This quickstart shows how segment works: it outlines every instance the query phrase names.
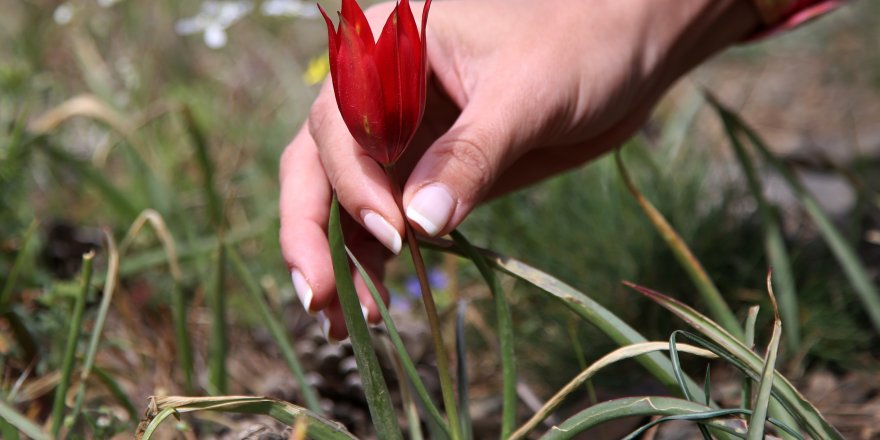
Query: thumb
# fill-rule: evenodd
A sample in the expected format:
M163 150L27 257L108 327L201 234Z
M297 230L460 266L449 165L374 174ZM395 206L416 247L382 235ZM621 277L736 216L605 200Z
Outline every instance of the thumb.
M475 206L481 202L497 179L522 153L513 141L516 137L512 128L517 126L513 122L520 119L498 107L498 103L483 99L484 105L474 98L465 108L452 127L428 148L415 166L406 183L403 198L407 218L429 236L438 236L449 232L459 225Z

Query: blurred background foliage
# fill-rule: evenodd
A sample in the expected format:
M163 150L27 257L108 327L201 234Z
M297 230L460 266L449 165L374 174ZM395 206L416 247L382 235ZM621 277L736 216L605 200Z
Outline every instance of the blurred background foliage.
M35 342L36 358L28 358L8 325L0 323L1 391L7 398L21 376L29 383L52 376L59 368L82 253L98 248L96 279L101 279L107 259L101 229L120 239L143 210L153 209L164 218L182 263L180 286L190 305L189 324L197 366L205 367L210 318L205 303L219 236L238 247L306 359L323 349L312 320L299 310L277 243L277 168L279 155L306 115L323 73L326 31L312 4L295 1L187 2L0 0L0 284L16 277L0 311L19 314ZM756 208L713 113L704 106L699 88L711 89L763 133L777 154L796 168L877 279L880 263L880 39L880 2L856 2L825 20L776 39L730 50L680 82L623 154L640 187L691 246L740 318L748 305L765 302L763 285L767 267ZM620 285L626 279L673 295L703 309L695 290L623 185L610 157L583 168L495 201L476 211L461 228L475 244L525 260L588 293L652 339L664 339L679 323ZM776 175L762 168L768 194L781 208L799 295L803 347L786 355L795 371L876 369L879 342L835 259ZM121 261L120 284L98 363L110 370L138 410L148 394L183 392L180 372L175 370L170 308L173 279L155 233L144 232ZM580 368L572 337L590 360L611 349L611 341L573 318L557 303L508 281L523 378L543 396L572 377ZM233 392L256 394L280 392L285 399L298 400L297 390L276 383L290 380L237 276L227 275L221 288L228 301L229 359L247 359L239 368L230 364ZM469 324L478 329L492 327L491 299L472 267L433 253L429 258L445 277L438 301L444 305L461 294L477 306ZM407 262L392 262L388 282L400 303L409 304ZM472 382L495 384L495 359L475 356ZM601 393L620 394L618 388L655 386L631 380L631 371L603 379ZM34 415L46 413L48 392L33 388L17 401ZM111 413L120 432L133 426L126 415L101 408L105 401L96 395L89 418ZM320 377L326 358L304 361ZM95 313L97 298L87 301L87 323ZM496 393L492 386L471 388L475 395ZM25 240L27 228L38 221L32 240ZM258 378L248 373L276 363ZM475 350L488 342L470 337ZM211 191L219 195L222 203L213 206ZM336 401L350 397L323 395Z

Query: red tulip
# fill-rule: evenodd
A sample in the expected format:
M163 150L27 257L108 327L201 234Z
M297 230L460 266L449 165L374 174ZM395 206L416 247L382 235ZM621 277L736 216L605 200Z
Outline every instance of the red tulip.
M412 139L424 113L426 81L425 31L430 1L424 3L420 36L408 0L400 1L388 18L376 43L363 12L355 0L343 0L338 29L336 30L326 12L319 6L328 26L330 70L337 103L345 123L356 141L377 161L383 165L395 163Z

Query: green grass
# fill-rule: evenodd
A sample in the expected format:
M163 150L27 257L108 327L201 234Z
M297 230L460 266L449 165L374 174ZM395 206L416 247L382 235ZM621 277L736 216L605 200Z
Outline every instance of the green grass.
M193 14L196 3L122 1L107 9L84 1L71 24L56 24L49 9L27 1L6 5L0 21L0 253L0 307L5 351L0 359L4 438L17 428L30 437L48 436L40 426L86 438L98 432L134 432L147 397L160 391L170 395L255 394L258 383L236 366L241 359L271 357L301 390L308 390L308 354L294 351L312 324L298 308L277 243L277 161L318 90L301 79L309 60L324 53L325 31L320 21L251 16L229 29L229 47L211 51L196 37L179 37L172 31L176 19ZM506 374L496 383L499 396L505 395L504 430L521 426L522 417L516 420L512 357L516 353L516 378L535 386L541 396L549 396L618 344L666 339L681 323L619 285L624 278L670 293L701 311L710 308L629 193L611 157L603 158L588 166L488 204L473 214L461 229L475 244L515 257L556 277L551 284L589 294L589 309L566 303L527 283L503 284L506 304L480 286L487 271L460 263L459 285L480 293L468 303L494 328L502 330ZM694 118L706 112L697 104L654 120L656 132L639 135L622 153L635 184L686 242L740 322L751 304L770 305L761 292L769 261L764 248L766 216L744 208L754 196L743 181L714 180L733 161L717 159L713 146L726 138L703 139L695 135ZM822 239L783 236L798 293L796 306L789 307L779 291L785 336L779 351L780 359L799 359L803 368L828 366L842 371L875 365L861 354L877 351L878 338L834 255ZM866 158L841 166L852 175L863 201L850 221L836 223L841 240L856 248L865 227L859 221L877 212L878 164ZM668 385L677 384L668 359L653 353L638 359L648 370L628 362L592 380L602 391L651 372ZM417 380L416 362L401 354L402 374L410 379L421 417L450 432L436 405L425 405L432 391ZM102 295L83 297L79 280L82 252L62 252L97 239L91 290ZM20 378L26 388L61 371L61 379L41 396L26 401L9 393ZM274 401L235 402L236 407L273 413L289 423L299 410ZM287 396L317 421L321 396L299 390ZM466 338L469 362L500 358L479 337ZM121 241L118 280L114 274L101 229ZM409 266L398 261L389 268L390 286L400 291ZM218 426L189 414L182 419L189 428L207 434ZM767 312L753 323L758 340L774 325ZM48 232L59 225L72 227L73 234L58 238ZM750 48L737 57L761 59L763 48ZM875 54L865 58L867 76L878 67ZM190 402L181 407L196 410L218 403ZM137 234L147 212L153 228ZM877 268L869 250L855 255ZM859 35L876 35L876 26L862 26ZM699 399L690 412L705 413ZM464 321L461 335L474 330ZM877 10L871 1L857 7ZM441 295L437 303L456 305ZM587 392L578 385L571 396Z

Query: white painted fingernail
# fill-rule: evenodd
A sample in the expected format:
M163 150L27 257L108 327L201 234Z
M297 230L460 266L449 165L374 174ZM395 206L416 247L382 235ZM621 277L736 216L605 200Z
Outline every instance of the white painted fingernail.
M395 254L399 254L402 246L402 238L396 229L380 215L370 210L365 210L363 214L363 222L367 229L385 246Z
M419 190L408 205L406 211L406 216L411 220L421 226L423 230L431 236L436 236L447 224L452 216L455 203L454 200L445 186L438 184L431 184Z
M291 272L291 277L294 288L298 298L306 311L311 314L310 306L313 298L313 292L311 288L300 271L294 268Z
M367 307L362 304L361 303L361 308L364 319L369 323L369 311Z
M318 322L321 327L322 334L327 340L332 342L330 336L330 322L325 313L323 311L315 313L315 316Z

